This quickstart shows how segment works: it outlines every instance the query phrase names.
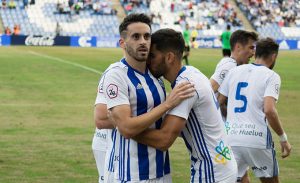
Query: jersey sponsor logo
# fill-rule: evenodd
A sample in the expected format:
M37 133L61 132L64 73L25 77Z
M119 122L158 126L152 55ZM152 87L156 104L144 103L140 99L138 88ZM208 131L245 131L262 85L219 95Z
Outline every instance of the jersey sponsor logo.
M110 99L112 99L116 97L117 97L118 93L118 86L117 86L114 84L109 84L109 85L106 90L107 94L108 95Z
M226 76L226 75L228 72L228 70L222 70L220 73L219 78L223 80Z
M214 159L216 163L222 164L226 165L227 163L227 161L231 160L231 154L230 149L226 146L225 146L223 141L221 140L217 146L216 145L215 149L217 153Z
M276 84L275 86L275 90L276 94L279 94L279 84Z
M225 122L225 127L227 135L228 135L231 128L230 129L230 125L228 121Z

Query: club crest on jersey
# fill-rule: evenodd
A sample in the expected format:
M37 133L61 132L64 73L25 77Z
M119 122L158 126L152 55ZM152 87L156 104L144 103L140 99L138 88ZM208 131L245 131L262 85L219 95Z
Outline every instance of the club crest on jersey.
M110 99L117 97L118 93L118 87L114 84L109 84L106 90L107 94L108 95Z
M228 72L228 70L222 70L219 76L221 78L219 79L224 79L225 77Z
M275 90L276 94L279 94L279 84L276 84L275 86Z
M142 84L138 83L136 87L136 89L143 89L143 88Z

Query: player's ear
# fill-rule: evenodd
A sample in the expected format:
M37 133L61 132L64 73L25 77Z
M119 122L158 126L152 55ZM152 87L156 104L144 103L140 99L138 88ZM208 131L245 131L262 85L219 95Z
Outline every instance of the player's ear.
M125 42L124 38L120 38L119 40L119 44L121 48L125 48Z
M167 52L166 57L166 61L169 63L171 63L175 61L175 54L172 52Z

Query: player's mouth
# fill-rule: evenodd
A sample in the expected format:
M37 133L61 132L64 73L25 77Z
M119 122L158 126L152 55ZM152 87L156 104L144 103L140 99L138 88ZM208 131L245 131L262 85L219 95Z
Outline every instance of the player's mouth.
M138 48L138 50L136 51L141 52L148 53L148 49L146 48Z

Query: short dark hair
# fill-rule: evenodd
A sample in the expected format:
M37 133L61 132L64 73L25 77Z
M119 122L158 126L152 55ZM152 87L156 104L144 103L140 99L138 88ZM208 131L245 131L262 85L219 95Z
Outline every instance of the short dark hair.
M228 30L232 29L230 28L232 27L228 24L226 28Z
M238 43L242 44L244 47L249 41L250 40L257 41L258 39L258 35L257 33L243 30L238 30L234 32L233 32L230 38L230 44L232 52L234 50L234 46Z
M256 45L255 58L261 58L265 59L272 55L273 54L278 54L279 48L279 44L271 38L267 37L268 38L259 39L261 40L257 41Z
M119 26L119 32L121 37L122 37L126 36L122 33L127 30L128 25L132 24L133 23L137 23L139 22L147 24L150 28L151 30L151 19L146 15L142 13L141 14L137 14L133 13L134 14L131 14L125 17Z
M152 45L156 45L156 49L162 52L173 51L179 60L181 60L184 51L185 43L181 32L178 32L172 29L167 28L165 29L161 29L152 34L151 39L151 43Z

